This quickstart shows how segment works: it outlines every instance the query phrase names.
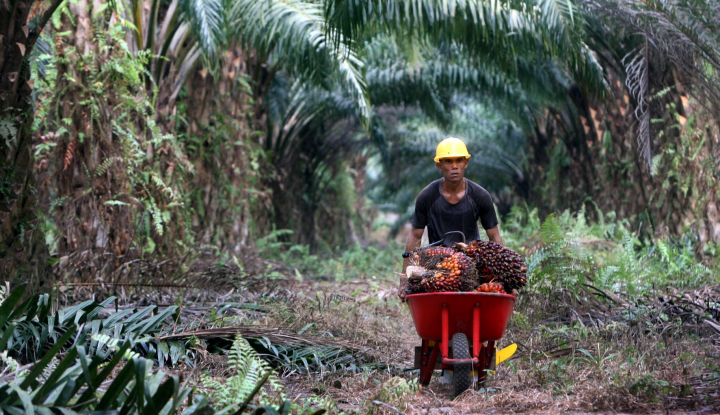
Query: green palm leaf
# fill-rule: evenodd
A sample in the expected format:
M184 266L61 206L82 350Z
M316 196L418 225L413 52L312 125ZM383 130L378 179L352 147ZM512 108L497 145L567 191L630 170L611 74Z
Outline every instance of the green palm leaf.
M432 39L451 39L468 46L478 56L489 56L493 54L507 65L512 66L512 60L520 50L533 51L537 45L535 22L531 14L511 8L507 4L496 0L481 1L446 0L442 1L422 0L418 1L402 0L328 0L326 6L326 15L330 24L338 29L338 33L350 39L356 39L368 26L396 33L404 33L409 29L411 33L428 35Z
M251 47L268 60L269 67L272 73L284 70L314 84L330 88L330 80L337 79L354 100L361 119L368 120L370 113L370 103L364 79L363 64L349 43L341 36L328 35L321 5L296 0L272 1L241 0L234 2L230 20L236 33L247 46Z
M193 32L204 53L209 57L214 57L219 46L224 42L225 32L225 6L223 0L183 0L181 4L183 15L183 20L189 21Z
M542 103L557 101L564 97L564 91L569 83L569 77L551 61L517 59L514 73L504 72L494 65L475 61L462 46L454 43L446 44L439 47L426 46L410 53L419 55L414 58L407 56L407 52L391 37L376 38L366 46L364 53L367 58L367 78L372 102L376 105L418 105L423 112L441 121L447 118L452 94L461 94L482 99L493 96L496 107L506 109L516 116L527 117L526 106L538 106ZM418 61L413 64L410 59Z
M603 96L610 90L605 81L602 68L597 61L593 52L584 41L585 33L583 26L583 15L574 0L539 0L537 7L542 23L540 27L544 28L544 32L552 55L565 57L570 71L576 79L583 83L592 90Z
M606 91L602 70L587 46L582 41L582 21L573 0L541 0L536 6L529 2L505 3L498 0L473 1L453 0L328 0L326 4L326 15L330 25L337 28L337 35L350 39L358 39L366 31L384 30L399 34L425 37L436 42L451 40L465 47L469 56L476 60L496 67L504 72L514 73L518 70L517 59L521 57L532 60L556 59L562 63L567 63L571 72L580 76L591 89L600 92Z

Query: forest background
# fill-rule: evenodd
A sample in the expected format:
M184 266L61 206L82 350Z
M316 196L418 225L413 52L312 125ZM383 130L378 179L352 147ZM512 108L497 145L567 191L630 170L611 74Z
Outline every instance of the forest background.
M0 247L3 273L42 281L52 274L65 279L63 271L48 272L47 264L62 260L62 268L99 276L130 260L181 255L191 250L210 249L228 256L253 250L256 240L274 232L281 240L329 252L368 242L381 210L399 214L393 232L410 218L415 194L436 175L430 161L435 142L450 133L466 139L473 157L467 176L491 190L501 216L520 205L537 206L541 218L557 211L587 209L593 219L608 214L627 222L641 235L692 236L699 254L714 252L720 234L716 187L717 133L716 32L712 20L697 20L705 8L714 19L714 6L705 3L559 2L482 3L476 12L457 4L370 2L279 2L163 1L151 2L94 2L17 3L3 21L3 119L2 240ZM473 30L472 17L489 19L485 29ZM654 20L663 22L663 31L653 27Z
M720 6L709 0L531 0L502 2L347 0L308 1L196 0L57 0L53 1L9 0L0 4L0 272L12 285L28 284L31 292L50 292L55 286L165 285L221 284L228 271L276 278L277 269L266 261L288 263L297 275L311 270L321 277L346 271L319 268L311 262L388 247L399 253L403 248L392 239L410 220L416 194L438 175L431 161L436 144L448 134L464 138L472 155L466 176L490 190L512 246L529 256L577 237L569 231L552 234L577 214L603 231L596 237L618 243L635 258L654 257L667 273L646 280L699 287L715 282L720 227L718 181L720 110ZM607 287L628 290L610 283L614 275L634 271L620 268L602 273ZM555 281L569 285L578 279Z

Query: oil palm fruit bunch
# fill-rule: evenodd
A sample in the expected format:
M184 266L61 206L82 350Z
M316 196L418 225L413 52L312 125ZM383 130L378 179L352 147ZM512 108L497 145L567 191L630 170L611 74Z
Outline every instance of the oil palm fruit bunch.
M440 247L438 248L429 248L416 250L413 254L411 264L420 267L425 270L419 283L414 284L413 291L420 292L472 291L477 285L475 268L473 260L463 253L450 248Z
M455 249L461 251L474 260L478 276L479 283L497 282L502 284L506 292L511 292L526 285L527 281L527 267L522 256L516 252L497 243L489 241L474 240L467 244L456 244Z
M506 293L502 284L498 282L489 282L487 283L482 284L475 290L479 292L494 293Z
M456 275L451 275L441 272L436 272L429 278L422 279L421 285L426 292L450 292L459 290L461 283L460 279Z

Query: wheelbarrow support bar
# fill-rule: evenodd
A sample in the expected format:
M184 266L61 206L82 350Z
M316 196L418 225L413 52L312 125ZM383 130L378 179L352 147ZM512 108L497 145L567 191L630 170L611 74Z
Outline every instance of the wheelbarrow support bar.
M474 366L479 364L479 360L476 356L472 358L466 359L452 359L448 358L442 360L442 363L449 365L461 364L468 363L473 363Z
M473 309L473 334L472 338L473 356L471 359L455 359L447 358L449 351L449 311L446 303L443 303L441 312L442 314L442 328L441 355L443 356L442 363L450 365L466 363L472 363L476 367L479 363L479 358L481 349L480 338L480 304L475 302Z
M477 364L480 353L481 346L480 345L480 306L479 302L475 304L473 310L473 336L472 340L474 364Z
M449 350L449 313L448 308L446 303L442 304L441 314L442 322L441 321L442 333L441 350L441 354L443 358L443 362L448 356Z

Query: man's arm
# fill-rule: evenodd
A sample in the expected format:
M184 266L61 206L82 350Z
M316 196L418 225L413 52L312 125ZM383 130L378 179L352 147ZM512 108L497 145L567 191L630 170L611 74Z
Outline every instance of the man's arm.
M503 242L499 232L498 226L485 230L490 241L495 242L503 246Z
M413 228L411 232L408 236L405 252L409 252L419 247L421 242L422 236L424 232L424 228ZM405 287L407 280L404 275L409 264L410 258L404 258L402 271L403 275L399 277L398 295L400 299L404 301L406 295L405 291Z
M412 228L411 232L408 236L405 252L409 252L419 247L421 242L422 237L425 229L416 228ZM403 264L403 268L402 272L405 273L410 260L409 256L408 258L404 258Z

